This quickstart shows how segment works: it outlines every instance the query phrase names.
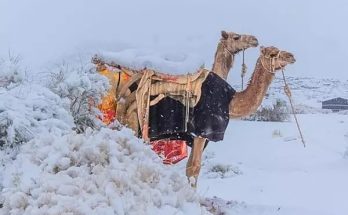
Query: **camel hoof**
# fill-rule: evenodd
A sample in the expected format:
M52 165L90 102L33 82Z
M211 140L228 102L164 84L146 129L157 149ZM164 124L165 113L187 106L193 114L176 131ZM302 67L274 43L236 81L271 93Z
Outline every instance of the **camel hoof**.
M193 188L197 188L197 178L193 176L192 176L188 178L188 181L191 187Z

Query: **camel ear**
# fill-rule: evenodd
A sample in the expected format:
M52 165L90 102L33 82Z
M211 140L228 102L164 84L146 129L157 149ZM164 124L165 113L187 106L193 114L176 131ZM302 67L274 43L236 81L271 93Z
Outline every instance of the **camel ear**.
M228 35L229 36L227 32L225 31L221 31L221 35L223 39L228 39Z
M265 54L265 50L266 48L264 46L260 46L260 52L263 54Z

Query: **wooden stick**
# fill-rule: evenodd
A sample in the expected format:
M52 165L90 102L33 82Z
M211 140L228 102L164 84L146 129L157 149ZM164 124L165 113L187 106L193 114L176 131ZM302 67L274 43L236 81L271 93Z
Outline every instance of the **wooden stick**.
M291 92L289 87L286 81L284 73L284 68L282 68L282 74L285 85L284 89L285 93L287 96L289 100L292 110L293 115L295 119L297 127L301 137L302 142L304 147L306 147L303 135L302 134L299 124L295 111L291 96Z

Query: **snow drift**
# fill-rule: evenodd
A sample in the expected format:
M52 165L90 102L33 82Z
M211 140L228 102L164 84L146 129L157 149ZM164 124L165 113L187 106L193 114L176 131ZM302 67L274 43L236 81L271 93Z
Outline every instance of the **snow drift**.
M163 166L160 159L140 140L135 137L129 129L124 129L116 131L105 128L100 131L88 131L84 134L77 134L73 133L59 137L52 135L43 135L34 139L21 147L21 151L13 162L5 167L3 184L5 188L2 194L3 214L115 214L200 214L201 210L198 197L189 185L184 174L180 174L167 167Z
M88 67L79 69L63 66L50 71L50 79L39 84L31 83L26 79L24 70L20 66L17 61L0 61L0 78L3 82L0 88L0 126L1 130L0 171L0 214L20 215L25 214L35 215L46 214L151 214L195 214L208 213L205 209L200 207L200 198L189 185L183 171L163 165L159 157L141 140L135 137L131 130L119 127L115 130L99 126L93 130L87 127L82 131L77 129L78 133L74 131L83 116L87 114L88 107L86 100L91 97L97 102L99 98L107 88L105 80Z

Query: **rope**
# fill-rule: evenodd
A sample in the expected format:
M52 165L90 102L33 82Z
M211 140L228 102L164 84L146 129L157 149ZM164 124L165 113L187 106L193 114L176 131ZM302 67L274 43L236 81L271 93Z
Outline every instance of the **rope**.
M123 71L118 72L118 79L116 87L115 91L116 89L115 95L117 100L118 94L117 96L119 85L120 85L121 77L121 73Z
M234 53L231 52L223 42L220 43L224 46L224 47L227 52L233 57L234 57Z
M243 49L243 60L241 72L242 86L242 91L243 89L244 81L244 77L247 71L247 67L245 63L245 49ZM231 52L223 42L221 43L225 49L230 55L232 58L232 60L234 60L234 56L235 54Z
M266 56L262 56L265 57L263 58L270 59L270 64L269 69L266 67L264 63L262 57L260 60L262 67L267 71L272 74L275 74L276 73L273 68L275 68L271 65L274 63L272 63L274 58L267 58Z
M272 74L275 74L276 72L276 60L280 58L279 57L282 51L279 51L277 55L278 56L272 57L264 56L263 54L263 58L268 59L269 59L269 69L267 69L261 57L261 60L260 58L261 64L265 70ZM279 68L280 66L283 70L283 68L279 63Z
M228 53L231 57L232 59L232 61L234 61L235 53L232 53L222 41L221 43L224 48Z
M243 60L241 72L241 78L242 84L241 88L243 91L244 81L244 77L247 71L247 67L245 63L245 49L243 49Z
M185 123L184 128L185 126L185 132L187 132L188 128L189 114L189 110L191 94L191 87L190 76L188 75L190 75L188 72L187 77L186 93L185 96Z
M284 67L281 68L283 69L281 69L284 82L285 86L284 87L284 91L288 98L291 106L293 115L295 119L297 127L301 137L302 142L304 147L306 147L303 135L302 136L302 131L301 131L297 117L295 112L293 103L292 98L291 92L290 88L287 83L286 80L284 73Z
M145 142L149 143L150 142L149 133L149 116L150 106L151 98L150 100L151 95L151 91L152 77L149 77L149 81L148 92L146 104L146 110L145 115L143 119L143 123L142 136Z
M300 127L299 124L295 111L292 99L292 96L290 88L287 83L286 80L284 73L284 67L279 64L279 65L281 68L283 80L285 85L284 87L284 91L288 98L291 106L292 112L296 122L297 128L301 137L301 141L302 141L304 147L306 147L303 135ZM264 68L264 69L273 74L275 74L276 66L276 59L278 59L280 55L281 51L276 55L278 56L274 57L270 57L270 58L265 56L263 57L270 60L270 67L268 71L267 68L266 68L261 58L261 64Z

